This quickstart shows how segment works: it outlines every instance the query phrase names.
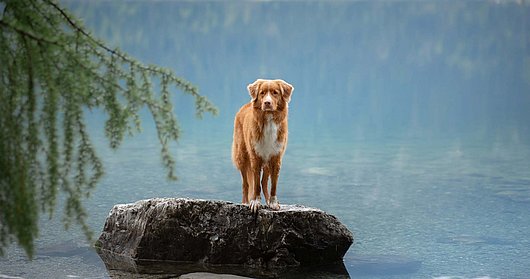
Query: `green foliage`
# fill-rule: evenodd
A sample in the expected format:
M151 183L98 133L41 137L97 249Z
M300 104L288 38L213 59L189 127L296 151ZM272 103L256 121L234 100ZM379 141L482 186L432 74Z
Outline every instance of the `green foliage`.
M170 179L175 179L175 161L169 151L168 144L179 139L179 126L173 110L170 90L175 87L195 98L196 112L199 117L206 112L217 114L216 108L189 83L178 77L171 70L143 64L117 49L111 49L91 35L78 20L52 0L0 0L0 121L0 255L5 253L5 247L16 240L25 250L28 256L32 257L34 251L33 242L38 233L38 220L40 211L52 216L59 193L63 193L65 200L64 222L66 227L75 222L80 225L90 240L92 234L86 223L87 214L82 204L82 199L88 197L104 173L104 168L90 140L84 118L84 109L101 109L109 115L105 125L105 133L112 148L118 148L123 140L126 133L132 135L140 130L139 110L146 106L154 118L161 147L162 160Z

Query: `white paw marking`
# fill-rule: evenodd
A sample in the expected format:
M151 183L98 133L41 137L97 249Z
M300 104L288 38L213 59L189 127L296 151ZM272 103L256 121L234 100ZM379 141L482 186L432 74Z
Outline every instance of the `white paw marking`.
M280 209L280 205L276 196L271 196L270 200L268 206L269 204L269 207L273 210L278 210Z
M258 211L260 207L261 203L261 200L258 198L254 200L251 200L249 206L251 210L252 213L253 211L253 213Z

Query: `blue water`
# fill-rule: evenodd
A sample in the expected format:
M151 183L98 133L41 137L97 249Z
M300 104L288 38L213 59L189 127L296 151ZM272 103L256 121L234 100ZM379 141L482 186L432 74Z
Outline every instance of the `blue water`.
M354 234L355 242L345 257L345 265L351 277L376 278L425 278L449 276L463 276L457 278L476 278L486 276L493 278L527 278L530 273L530 241L528 233L530 229L530 179L528 175L530 151L527 145L485 144L455 141L429 142L324 142L318 145L297 143L295 134L285 156L279 187L279 200L287 205L294 203L317 207L337 216ZM90 212L90 222L95 232L100 232L106 216L112 205L153 197L185 197L239 201L241 191L238 173L230 163L229 141L223 140L208 143L183 141L176 149L179 165L178 171L179 181L175 183L166 182L158 158L158 147L149 140L134 139L117 152L105 155L108 174L86 205ZM20 249L12 248L7 258L0 261L1 274L26 278L65 278L70 275L85 278L108 278L108 272L95 253L81 249L68 250L77 247L86 247L81 233L74 229L64 233L59 220L43 220L41 236L38 242L43 251L31 262L26 261ZM47 255L49 249L65 243L65 255Z
M353 232L355 241L343 260L349 276L357 278L530 278L530 270L530 51L530 6L526 3L498 1L386 2L343 1L331 2L200 2L177 1L113 3L107 2L63 1L99 36L144 61L169 67L199 86L200 91L220 108L219 116L195 120L191 100L176 93L176 110L183 129L182 139L171 147L177 158L177 182L168 182L160 161L159 149L150 118L144 114L144 133L128 139L118 151L111 151L103 134L105 116L97 111L86 114L98 153L104 159L106 175L85 204L90 213L89 223L98 237L111 206L153 197L185 197L239 202L241 198L240 177L230 160L233 115L242 104L249 101L245 86L259 77L283 78L295 86L290 106L289 143L284 159L278 189L279 203L318 207L336 216ZM107 269L76 226L64 232L60 207L52 220L42 217L37 253L33 261L26 260L23 251L14 245L0 261L0 277L45 278L108 278L117 274ZM317 269L303 275L318 277L345 277Z

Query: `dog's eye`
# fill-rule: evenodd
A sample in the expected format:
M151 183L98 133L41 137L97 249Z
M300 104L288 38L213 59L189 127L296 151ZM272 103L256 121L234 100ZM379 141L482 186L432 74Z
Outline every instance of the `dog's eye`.
M277 91L273 91L273 95L278 95L280 93Z
M264 95L266 93L262 91L261 93L260 91L260 95Z

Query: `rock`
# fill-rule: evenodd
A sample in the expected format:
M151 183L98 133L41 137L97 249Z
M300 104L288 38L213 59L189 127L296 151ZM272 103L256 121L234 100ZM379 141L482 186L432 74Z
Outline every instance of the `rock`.
M223 201L197 200L174 198L157 198L134 203L114 206L107 219L103 231L96 244L98 252L109 267L109 258L121 260L126 267L131 260L135 262L147 260L189 262L218 265L242 265L246 267L267 268L279 268L318 265L340 262L353 241L352 233L333 216L317 209L296 205L283 205L280 211L274 211L264 208L256 214L252 214L247 206ZM112 267L120 267L120 263L110 263Z

